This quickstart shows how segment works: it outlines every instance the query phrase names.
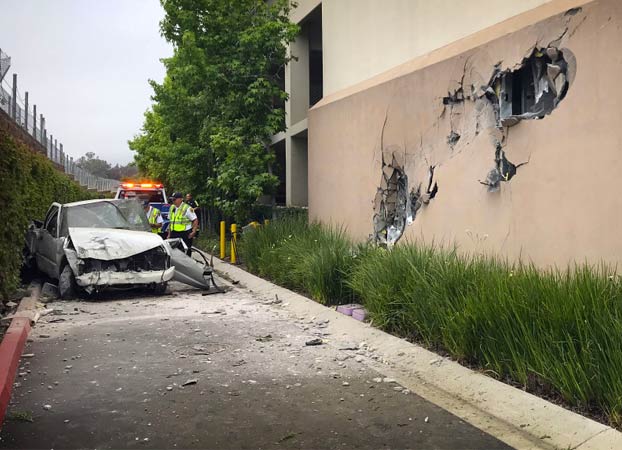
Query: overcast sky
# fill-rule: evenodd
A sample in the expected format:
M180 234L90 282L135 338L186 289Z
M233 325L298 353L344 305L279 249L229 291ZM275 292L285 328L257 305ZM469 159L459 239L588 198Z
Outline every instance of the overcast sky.
M38 113L45 115L47 128L64 146L64 150L71 156L78 157L89 151L112 163L128 164L134 157L126 142L139 132L143 119L143 113L151 103L152 90L147 79L162 80L165 72L159 59L172 55L172 47L159 35L159 22L164 15L158 0L0 0L0 48L12 58L12 65L4 80L12 83L12 73L18 73L18 87L21 93L28 91L31 105L37 103Z

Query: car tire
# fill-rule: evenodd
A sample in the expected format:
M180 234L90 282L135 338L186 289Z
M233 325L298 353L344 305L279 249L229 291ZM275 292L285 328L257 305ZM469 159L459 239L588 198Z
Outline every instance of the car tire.
M156 295L164 295L166 292L167 287L168 283L166 282L162 282L164 283L159 283L155 285L153 290Z
M37 265L35 256L30 255L26 252L24 252L23 261L22 265L20 269L20 275L22 282L27 283L37 278L40 274Z
M65 265L60 275L59 280L58 289L59 287L60 298L68 300L76 298L78 293L78 287L76 283L74 274L72 270L69 265Z

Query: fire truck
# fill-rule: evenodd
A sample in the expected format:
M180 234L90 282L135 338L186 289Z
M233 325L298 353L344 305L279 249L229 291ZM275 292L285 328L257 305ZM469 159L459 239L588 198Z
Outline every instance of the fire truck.
M130 199L134 198L140 201L147 200L151 206L160 210L164 222L160 232L163 237L166 237L169 224L169 211L170 207L164 186L160 183L156 182L126 182L121 183L115 195L115 199Z

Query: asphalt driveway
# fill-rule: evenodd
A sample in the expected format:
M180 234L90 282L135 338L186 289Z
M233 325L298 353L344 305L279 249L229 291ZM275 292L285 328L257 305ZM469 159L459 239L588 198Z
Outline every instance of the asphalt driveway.
M55 311L42 318L34 328L20 368L7 418L0 434L0 448L98 448L212 448L216 449L317 448L389 448L498 449L509 447L376 372L366 364L369 352L364 343L348 341L347 335L333 336L326 332L326 323L311 317L292 317L270 299L260 298L248 290L235 287L224 295L201 296L201 292L172 282L167 295L156 297L140 293L102 298L96 301L65 301L48 304ZM322 339L322 345L305 345L314 339Z

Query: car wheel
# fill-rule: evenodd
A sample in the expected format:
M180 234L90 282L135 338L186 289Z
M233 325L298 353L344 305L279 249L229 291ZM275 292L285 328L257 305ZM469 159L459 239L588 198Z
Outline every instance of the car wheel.
M157 295L162 295L166 293L167 286L167 282L162 282L164 283L159 283L155 285L154 289L154 293Z
M23 261L20 272L21 280L26 283L31 281L39 276L40 274L37 266L36 259L34 256L24 252Z
M59 284L58 286L61 299L73 299L77 297L78 292L78 288L76 283L74 274L69 265L65 265L60 275L59 280Z

